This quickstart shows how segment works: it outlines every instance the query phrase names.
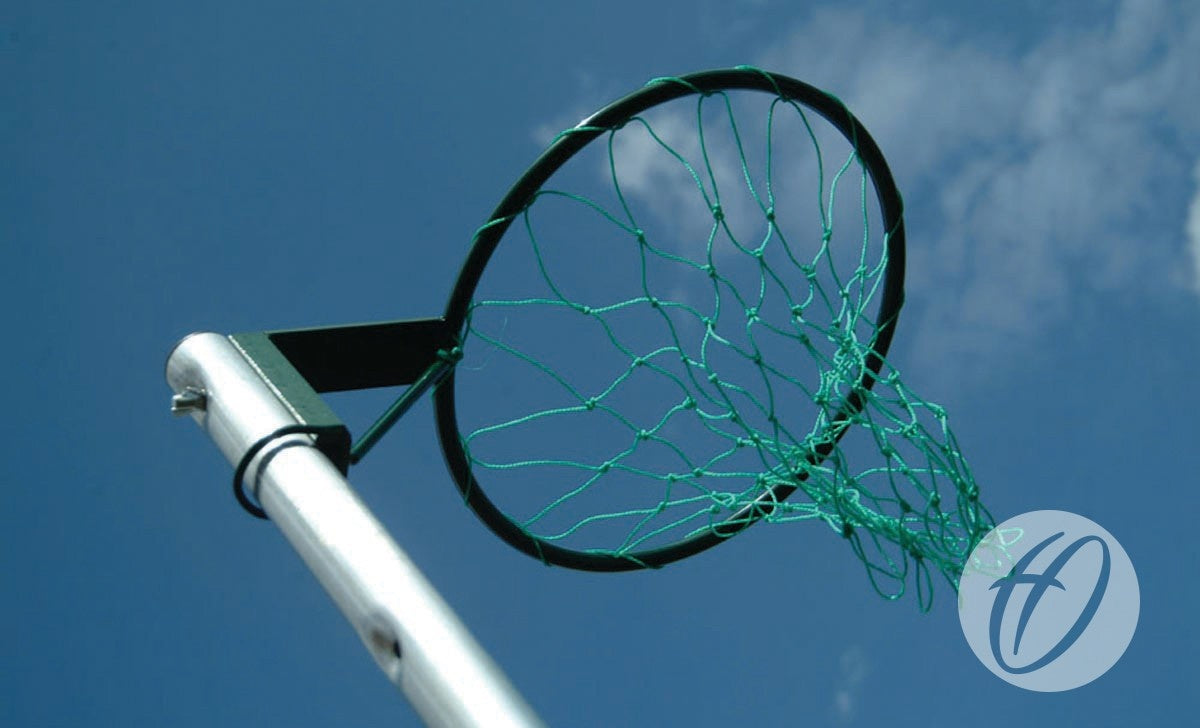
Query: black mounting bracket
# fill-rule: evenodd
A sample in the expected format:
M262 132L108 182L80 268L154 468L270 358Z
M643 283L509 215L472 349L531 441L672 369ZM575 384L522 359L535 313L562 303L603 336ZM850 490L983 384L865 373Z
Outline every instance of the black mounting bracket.
M352 461L350 432L318 394L322 393L416 384L440 362L439 352L452 349L456 342L455 333L443 318L422 319L233 334L229 338L301 424L316 438L316 447L345 474Z

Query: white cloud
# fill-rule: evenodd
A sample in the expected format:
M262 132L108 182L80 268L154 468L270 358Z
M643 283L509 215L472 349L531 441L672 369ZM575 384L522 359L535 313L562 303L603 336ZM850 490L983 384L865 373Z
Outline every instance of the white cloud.
M844 650L839 659L838 681L834 690L830 712L835 721L842 724L852 723L857 711L857 703L862 684L870 672L870 667L863 649L858 646L852 646Z
M1152 296L1171 285L1200 292L1200 201L1189 202L1195 184L1190 163L1200 155L1200 74L1195 72L1195 50L1200 47L1200 5L1184 0L1122 0L1105 20L1032 27L1018 50L980 28L907 24L856 10L819 9L757 59L760 66L792 75L836 93L864 122L882 147L907 203L909 298L901 335L912 347L915 367L945 373L944 361L1013 361L1070 321L1073 312L1097 295ZM627 156L621 180L645 205L676 220L691 220L707 231L704 212L679 214L681 206L699 201L694 185L660 154L645 156L641 168L636 153ZM730 178L738 174L735 159L714 159L714 167ZM688 119L662 118L667 132L694 127ZM987 367L949 367L987 377ZM633 138L627 151L650 140Z
M1195 185L1195 193L1190 204L1185 233L1188 239L1193 266L1192 275L1192 287L1200 295L1200 161L1197 161L1193 174Z
M1200 48L1200 5L1129 0L1118 5L1110 23L1045 31L1021 52L1009 52L977 35L938 36L928 30L839 9L817 12L786 41L764 54L763 65L800 77L838 93L871 130L887 156L908 203L910 307L904 333L916 337L923 366L951 356L992 356L1031 345L1039 335L1064 324L1081 298L1098 293L1162 288L1187 254L1187 242L1179 235L1187 201L1178 191L1191 188L1187 164L1200 144L1200 74L1194 73L1195 49ZM1189 224L1193 252L1197 249L1196 203Z
M728 127L715 123L706 123L706 144L702 145L695 118L679 106L653 110L645 115L655 136L639 124L629 124L615 139L614 154L623 192L635 197L660 220L669 220L682 239L692 242L683 252L701 260L706 241L713 225L710 206L719 200L730 225L747 241L751 236L745 225L746 221L762 222L755 200L746 192L741 164ZM691 165L691 174L674 156L663 149L664 143ZM757 143L757 129L739 131L744 141L753 137ZM606 158L598 174L607 178L609 171Z

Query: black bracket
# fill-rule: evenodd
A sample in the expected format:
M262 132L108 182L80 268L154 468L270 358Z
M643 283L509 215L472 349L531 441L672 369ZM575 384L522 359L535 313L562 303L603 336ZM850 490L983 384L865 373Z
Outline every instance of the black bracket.
M348 429L321 398L320 393L415 384L444 359L439 354L455 347L455 333L443 318L435 318L234 334L230 339L308 433L315 435L317 448L345 474L351 462L351 437Z

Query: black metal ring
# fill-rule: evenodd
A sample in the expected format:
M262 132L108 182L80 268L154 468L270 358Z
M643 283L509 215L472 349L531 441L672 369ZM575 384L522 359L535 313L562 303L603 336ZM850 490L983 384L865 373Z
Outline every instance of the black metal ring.
M830 438L808 458L815 465L825 459L846 430L845 423L865 406L864 392L871 389L890 345L903 301L905 242L901 197L882 153L865 128L836 97L793 78L748 67L699 72L652 83L596 112L572 131L560 136L513 185L476 237L447 304L445 318L453 331L462 332L474 293L486 264L510 225L552 175L588 143L649 108L685 96L731 90L757 90L793 100L822 116L854 146L874 185L887 237L887 268L885 272L872 354L854 390L841 404L831 424ZM434 393L439 436L447 465L467 504L486 525L511 546L545 563L592 571L619 571L659 567L712 547L760 520L797 489L799 483L782 483L771 487L754 501L708 531L668 546L622 555L570 550L527 533L500 511L485 494L474 475L460 439L455 408L455 371L451 371Z
M233 482L233 492L239 504L251 515L264 520L269 520L268 514L245 492L244 477L250 463L259 452L272 442L287 435L299 434L320 435L325 428L316 425L295 424L282 427L261 438L249 447L240 460L235 471Z

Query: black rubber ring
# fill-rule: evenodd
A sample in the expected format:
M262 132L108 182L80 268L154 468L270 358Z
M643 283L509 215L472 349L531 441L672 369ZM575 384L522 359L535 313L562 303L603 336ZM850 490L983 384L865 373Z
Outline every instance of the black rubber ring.
M251 515L264 520L269 520L268 516L262 508L249 497L244 488L244 477L250 463L259 452L269 444L280 437L295 434L304 434L317 435L321 434L322 428L318 426L302 424L293 424L278 429L260 439L250 446L240 460L235 471L233 482L233 492L239 504Z

